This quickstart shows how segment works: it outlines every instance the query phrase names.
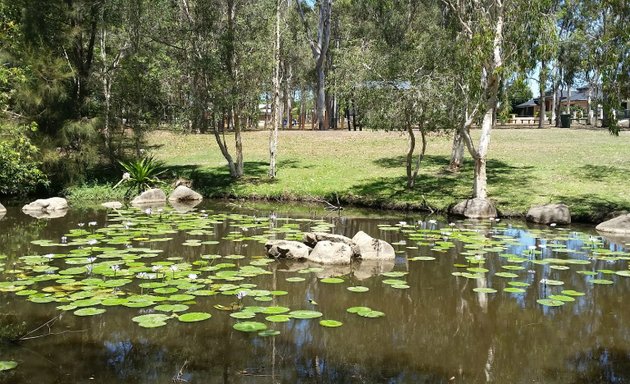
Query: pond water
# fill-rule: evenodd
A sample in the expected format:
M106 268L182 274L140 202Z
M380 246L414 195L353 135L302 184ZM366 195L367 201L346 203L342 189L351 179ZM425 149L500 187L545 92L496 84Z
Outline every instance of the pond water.
M208 202L187 213L170 210L72 210L63 218L36 220L11 207L0 223L0 333L30 332L22 342L0 344L0 361L15 361L18 367L0 372L1 383L543 383L626 383L630 381L630 280L628 244L608 242L587 227L531 227L516 221L455 222L402 213L344 211L339 214L308 206L269 205L240 207L231 204ZM315 230L353 236L359 229L393 244L398 254L394 262L365 263L336 268L268 260L264 256L264 240L275 238L300 239L302 232ZM339 327L323 327L321 320L342 322Z

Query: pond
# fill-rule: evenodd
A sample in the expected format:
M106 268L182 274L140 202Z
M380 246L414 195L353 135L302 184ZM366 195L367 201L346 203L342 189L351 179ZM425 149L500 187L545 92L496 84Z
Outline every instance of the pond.
M628 244L608 242L588 227L539 227L516 221L453 221L416 214L353 211L329 212L318 207L282 205L256 205L207 202L192 211L73 209L63 218L36 220L12 206L0 223L0 333L24 336L21 342L0 344L0 383L10 383L458 383L627 383L630 379L630 281ZM269 239L299 239L305 231L325 231L352 237L359 230L392 243L398 255L393 262L334 267L294 262L277 262L264 256L264 242Z

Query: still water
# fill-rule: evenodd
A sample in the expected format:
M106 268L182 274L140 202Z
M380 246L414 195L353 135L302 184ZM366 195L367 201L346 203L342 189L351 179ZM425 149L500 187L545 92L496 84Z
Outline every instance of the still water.
M0 292L2 325L25 323L24 331L32 331L54 319L19 343L0 344L0 360L18 362L18 368L0 373L0 383L540 383L629 383L630 375L630 277L614 273L628 270L628 246L603 239L588 227L529 227L520 221L468 222L400 213L352 211L332 213L317 207L278 205L237 205L209 202L187 213L153 211L150 225L142 211L70 210L64 218L32 219L14 206L0 222L1 281L19 282L47 274L56 276L61 283L52 280L31 282L22 293ZM192 286L179 286L177 293L186 294L199 289L216 291L217 295L199 296L185 302L190 311L211 313L210 320L186 324L174 318L159 328L143 328L131 320L134 316L158 312L153 306L135 307L93 305L107 311L93 316L75 316L73 307L57 308L69 304L66 292L42 289L63 284L84 284L98 263L117 263L118 272L100 275L100 282L128 278L108 293L123 297L148 293L139 283L149 281L194 280ZM223 282L211 267L223 262L222 271L236 271L254 261L264 260L264 238L300 237L301 231L324 230L352 237L359 229L394 244L398 254L394 262L323 268L297 263L254 263L268 272ZM322 312L321 318L271 323L259 312L254 319L281 333L269 338L236 330L230 312L216 309L215 305L233 306L236 299L232 291L221 292L221 284L244 285L261 290L285 291L289 294L266 295L262 302L254 294L243 297L243 306L278 306ZM579 292L562 305L546 306L536 302L567 289ZM384 313L384 317L366 318L345 311L354 306L365 306ZM396 271L402 272L403 290L384 282ZM329 329L318 324L323 318L344 322L341 327ZM27 263L24 256L50 255L50 261ZM131 239L118 242L111 240L125 231L137 230ZM344 282L330 285L321 279L340 275ZM346 290L352 286L368 287L370 291L357 293ZM90 272L62 274L79 265ZM133 249L146 250L143 257L128 257ZM163 261L163 275L150 273ZM79 259L88 256L98 259L87 264ZM37 296L46 298L48 303L31 302ZM524 292L505 292L518 286ZM85 242L97 238L98 246ZM301 276L304 281L286 281ZM137 278L145 270L142 282Z

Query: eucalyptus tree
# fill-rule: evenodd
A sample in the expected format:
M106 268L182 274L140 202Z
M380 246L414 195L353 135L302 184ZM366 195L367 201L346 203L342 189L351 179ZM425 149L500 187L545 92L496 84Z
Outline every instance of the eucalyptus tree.
M487 175L486 166L491 134L495 121L500 85L505 75L518 64L520 55L529 55L525 37L531 27L531 20L540 15L535 3L518 0L507 1L503 0L442 0L444 8L451 22L450 27L456 34L454 48L457 52L456 66L460 74L458 80L463 98L461 106L459 131L470 154L474 161L474 175L472 197L487 200ZM472 124L480 125L480 137L477 145L474 144L470 131Z
M339 7L363 19L363 23L353 27L352 32L344 34L345 39L353 42L354 48L343 47L334 53L341 58L337 64L340 68L338 81L341 85L340 94L345 97L344 92L351 94L362 113L362 122L367 128L402 131L406 132L409 142L405 163L408 189L415 186L420 166L426 152L429 132L453 128L451 110L448 106L455 94L452 79L455 74L448 69L450 52L447 33L441 26L441 9L431 2L392 1L388 2L341 2ZM420 148L417 154L417 132L420 136Z
M305 13L304 8L312 9L306 1L302 0L296 0L296 6L304 26L307 38L315 65L316 78L315 97L315 105L318 129L322 130L328 127L326 116L326 66L331 34L331 20L332 16L333 0L319 0L314 4L319 9L317 23L316 32L314 32L309 19Z

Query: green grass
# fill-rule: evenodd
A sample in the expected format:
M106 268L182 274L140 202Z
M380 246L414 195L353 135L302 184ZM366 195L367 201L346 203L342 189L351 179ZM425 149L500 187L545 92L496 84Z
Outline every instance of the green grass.
M64 191L64 195L73 206L89 205L93 205L93 202L118 201L123 201L126 189L127 188L118 188L114 189L112 184L86 184L69 188Z
M407 146L407 136L393 132L303 131L280 131L277 179L271 180L267 177L268 157L268 132L244 133L245 178L233 181L212 135L186 135L155 131L148 139L157 157L178 175L193 178L195 188L208 197L231 197L282 200L340 199L343 203L397 209L419 209L428 206L437 211L444 211L452 204L470 196L472 185L472 162L468 156L461 173L453 174L443 171L449 161L451 141L449 136L430 136L426 157L422 165L416 187L410 191L405 189L404 156ZM489 194L503 215L523 215L531 205L562 201L570 206L574 219L578 221L599 221L612 212L630 209L630 132L621 132L620 137L613 137L603 130L547 129L543 130L527 129L510 130L503 129L493 131L488 160ZM228 144L233 148L233 140L228 136Z

